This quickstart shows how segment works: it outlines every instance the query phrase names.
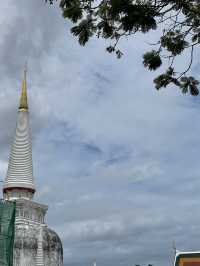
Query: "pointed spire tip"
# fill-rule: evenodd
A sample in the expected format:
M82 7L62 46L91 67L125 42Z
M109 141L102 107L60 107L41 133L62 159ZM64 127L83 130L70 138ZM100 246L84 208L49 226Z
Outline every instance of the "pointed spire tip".
M22 83L22 88L20 101L19 110L28 110L28 106L27 93L26 77L27 69L27 65L25 65L24 71L24 75Z

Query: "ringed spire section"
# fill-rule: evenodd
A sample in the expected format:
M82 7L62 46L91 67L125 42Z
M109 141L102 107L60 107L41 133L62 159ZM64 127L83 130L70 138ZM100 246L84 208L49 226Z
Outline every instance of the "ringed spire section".
M32 152L31 134L29 124L29 118L28 105L27 94L26 75L26 71L24 71L24 75L22 83L21 97L18 111L16 128L13 142L11 148L7 173L4 184L3 189L5 199L14 199L21 198L32 199L35 191L35 188L33 175Z

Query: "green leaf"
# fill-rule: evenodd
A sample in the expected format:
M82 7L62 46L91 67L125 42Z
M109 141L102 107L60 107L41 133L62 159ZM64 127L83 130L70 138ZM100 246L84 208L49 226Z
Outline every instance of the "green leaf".
M150 70L155 70L161 66L162 62L162 61L158 52L154 50L150 51L152 52L148 52L143 55L143 62L144 66L148 68Z

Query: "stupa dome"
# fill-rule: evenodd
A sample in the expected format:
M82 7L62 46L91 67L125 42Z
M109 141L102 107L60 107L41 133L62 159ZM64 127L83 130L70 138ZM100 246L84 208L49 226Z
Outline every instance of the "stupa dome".
M29 224L21 224L15 227L15 231L14 254L14 265L16 266L25 265L30 266L35 265L39 265L42 256L42 265L57 266L61 266L63 259L63 252L61 240L57 234L46 226L43 226L41 231L41 228L37 226Z

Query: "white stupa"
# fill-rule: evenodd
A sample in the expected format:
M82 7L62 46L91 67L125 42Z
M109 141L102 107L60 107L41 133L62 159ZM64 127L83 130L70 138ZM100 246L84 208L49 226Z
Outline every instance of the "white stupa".
M3 196L5 200L16 201L16 214L15 231L14 254L14 259L13 266L63 266L63 252L61 240L55 232L48 228L45 222L45 215L48 209L48 206L32 201L36 189L35 188L33 173L31 135L29 125L29 117L27 95L26 76L26 72L25 70L23 80L21 97L18 112L16 129L13 142L11 148L7 173L3 187Z

